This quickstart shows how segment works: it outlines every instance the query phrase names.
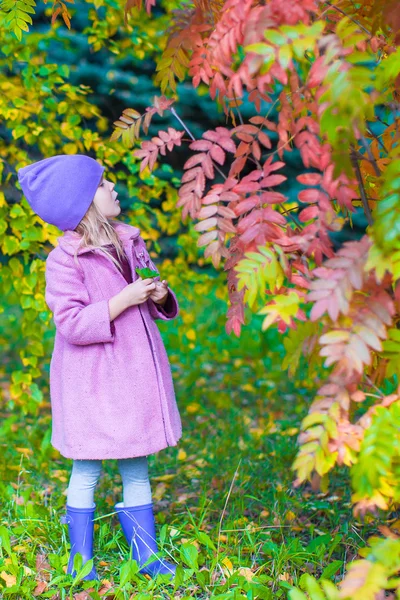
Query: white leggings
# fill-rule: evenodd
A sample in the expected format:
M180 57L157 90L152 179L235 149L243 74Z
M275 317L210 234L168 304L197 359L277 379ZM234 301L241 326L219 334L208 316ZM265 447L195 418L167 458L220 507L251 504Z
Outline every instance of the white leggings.
M152 499L151 494L151 488L148 475L148 469L147 456L125 459L118 459L117 462L123 485L123 502L125 507L138 506L151 503ZM94 492L102 471L102 460L73 460L72 470L67 493L67 504L72 507L79 508L91 508L94 504Z

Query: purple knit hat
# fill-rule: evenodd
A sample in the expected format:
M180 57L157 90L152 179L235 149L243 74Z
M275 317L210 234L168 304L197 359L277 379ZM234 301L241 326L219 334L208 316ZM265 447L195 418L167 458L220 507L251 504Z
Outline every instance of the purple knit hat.
M88 156L79 154L71 155L62 154L53 156L28 165L18 170L18 179L24 194L33 211L46 222L54 225L63 231L75 229L86 213L93 199L105 168L94 159Z

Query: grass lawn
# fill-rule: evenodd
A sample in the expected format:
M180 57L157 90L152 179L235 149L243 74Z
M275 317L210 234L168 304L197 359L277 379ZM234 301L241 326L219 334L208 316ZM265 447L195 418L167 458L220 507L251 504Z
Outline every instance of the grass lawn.
M224 330L226 303L215 294L198 298L193 310L183 291L178 292L181 308L195 316L190 326L178 319L169 323L159 322L170 359L183 426L183 436L177 447L169 448L149 457L149 466L160 547L183 567L178 570L176 584L138 574L113 509L114 504L122 499L122 485L116 461L103 461L103 475L96 490L95 561L101 582L78 581L65 574L69 553L67 527L58 521L64 510L72 460L62 458L49 444L50 424L50 403L42 403L39 416L24 416L18 409L2 408L0 426L2 456L0 460L0 597L20 599L41 598L116 598L120 599L175 598L287 598L288 591L305 572L339 581L348 563L380 524L378 520L362 523L352 517L347 471L335 471L328 494L313 492L308 485L293 489L291 465L295 456L298 427L314 394L316 383L300 379L292 380L280 369L284 350L281 337L274 331L261 332L261 318L254 316L239 339ZM196 332L191 342L185 334L189 327Z

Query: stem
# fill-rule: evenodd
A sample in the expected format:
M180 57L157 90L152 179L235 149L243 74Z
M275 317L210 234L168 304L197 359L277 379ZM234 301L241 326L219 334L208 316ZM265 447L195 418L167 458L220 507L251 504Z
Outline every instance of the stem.
M368 128L367 127L367 132L380 144L382 148L385 152L387 154L388 152L384 144L380 138L380 136L378 136L372 131Z
M192 134L186 125L179 116L176 112L173 106L172 105L170 109L172 113L182 126L194 142L195 141L196 141L195 137ZM211 161L213 162L214 167L225 180L228 178L225 175L220 169L213 159L211 157Z
M364 147L374 168L375 172L378 177L381 175L381 171L378 166L374 157L372 153L369 145L367 141L364 136L361 136L361 140Z
M360 23L357 20L350 16L345 12L341 9L329 1L325 2L325 3L339 12L350 19L350 20L356 24L366 33L371 37L372 37L372 33L369 31Z
M237 100L235 92L233 91L234 98L236 106L238 113L239 119L242 125L243 125L244 122L238 105L237 102Z
M352 147L350 155L352 164L355 171L360 191L360 194L365 214L369 225L373 224L372 214L367 200L363 181L362 176L356 154L353 147Z

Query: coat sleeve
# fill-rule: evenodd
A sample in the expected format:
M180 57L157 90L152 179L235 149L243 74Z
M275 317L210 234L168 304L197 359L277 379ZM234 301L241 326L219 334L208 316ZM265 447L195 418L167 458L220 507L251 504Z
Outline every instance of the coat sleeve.
M149 311L151 315L154 319L171 320L175 318L179 315L179 307L177 299L175 293L168 287L168 294L167 299L164 306L159 305L149 298L147 301L149 307Z
M45 298L46 303L52 313L56 328L69 343L79 345L107 342L113 342L115 338L113 325L110 321L109 305L107 299L91 303L88 291L83 281L83 277L75 266L72 258L64 257L57 252L51 251L46 259L45 276L46 281Z

